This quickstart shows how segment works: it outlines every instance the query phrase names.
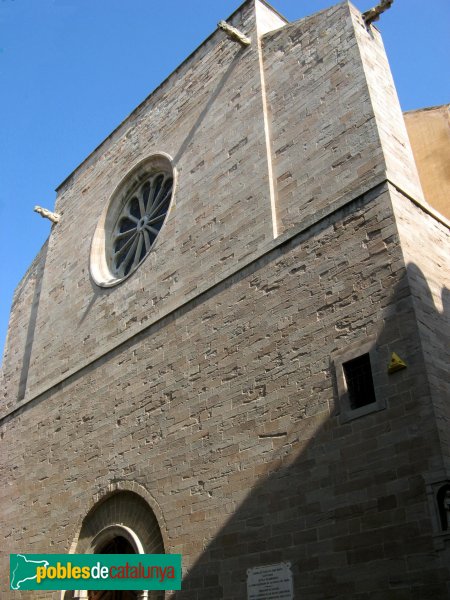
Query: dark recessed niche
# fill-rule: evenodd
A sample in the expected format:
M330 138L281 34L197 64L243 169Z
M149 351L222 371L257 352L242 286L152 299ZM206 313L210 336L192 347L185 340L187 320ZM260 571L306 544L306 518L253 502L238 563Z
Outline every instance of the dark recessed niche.
M343 363L343 367L348 393L350 408L354 410L376 402L376 400L369 353L367 353Z

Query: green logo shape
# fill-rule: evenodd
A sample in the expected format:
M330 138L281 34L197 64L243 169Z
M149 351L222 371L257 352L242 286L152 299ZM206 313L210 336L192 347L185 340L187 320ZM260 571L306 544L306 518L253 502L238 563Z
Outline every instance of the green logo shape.
M10 590L17 590L181 590L181 555L177 554L10 554Z

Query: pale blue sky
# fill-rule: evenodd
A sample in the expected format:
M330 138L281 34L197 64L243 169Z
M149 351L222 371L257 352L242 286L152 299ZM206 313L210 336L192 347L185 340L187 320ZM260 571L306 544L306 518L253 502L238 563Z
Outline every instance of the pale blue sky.
M56 187L114 128L214 30L218 21L227 18L240 4L239 0L168 0L164 2L153 0L0 0L0 212L2 227L0 246L3 268L0 298L0 348L3 348L13 290L49 234L50 224L32 211L35 203L53 209ZM377 25L382 32L403 109L407 110L450 102L450 38L448 31L450 4L448 0L397 0ZM273 6L292 21L336 3L329 0L274 0ZM376 4L376 0L358 0L355 4L363 11Z

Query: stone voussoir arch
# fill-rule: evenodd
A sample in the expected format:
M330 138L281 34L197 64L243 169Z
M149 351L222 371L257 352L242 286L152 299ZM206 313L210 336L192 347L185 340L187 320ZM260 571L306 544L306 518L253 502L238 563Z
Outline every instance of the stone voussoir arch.
M135 482L125 481L116 481L109 484L107 489L93 494L84 516L79 521L77 525L77 533L71 545L69 553L100 553L105 545L117 536L125 538L136 554L143 553L149 554L164 553L167 546L167 530L162 512L157 502L147 489ZM60 600L84 600L88 598L88 590L79 590L68 595L63 592ZM141 600L151 600L163 597L159 594L143 591L137 596Z

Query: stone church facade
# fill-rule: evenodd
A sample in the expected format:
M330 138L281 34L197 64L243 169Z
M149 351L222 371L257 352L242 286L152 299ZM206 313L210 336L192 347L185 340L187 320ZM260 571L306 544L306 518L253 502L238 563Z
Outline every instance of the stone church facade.
M391 600L448 598L450 574L449 288L448 223L424 199L379 32L347 1L291 24L262 0L247 0L226 22L244 35L244 41L220 27L59 186L51 235L16 290L3 365L3 397L0 416L1 446L1 598L37 598L36 592L8 591L8 553L104 552L118 541L135 552L183 554L183 591L165 595L185 600L247 599L249 572L265 565L289 564L295 599ZM92 598L87 589L71 593L49 592L41 598ZM136 597L161 598L144 592Z

